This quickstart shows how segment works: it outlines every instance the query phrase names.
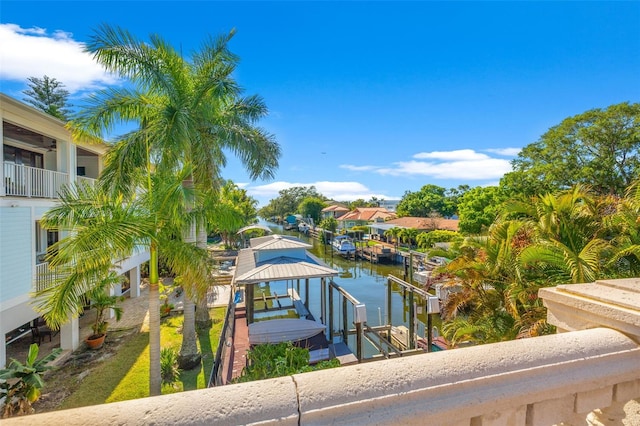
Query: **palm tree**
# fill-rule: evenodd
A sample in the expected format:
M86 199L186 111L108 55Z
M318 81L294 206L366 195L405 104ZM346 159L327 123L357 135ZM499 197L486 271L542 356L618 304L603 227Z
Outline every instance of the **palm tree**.
M529 223L516 220L506 220L492 224L487 236L468 237L459 249L460 255L443 268L448 275L450 284L460 286L461 290L449 296L443 310L447 323L443 330L446 336L454 342L461 339L471 340L482 343L513 339L517 336L529 335L537 333L544 328L544 311L536 293L540 285L538 280L522 267L519 257L523 250L531 244L534 232Z
M413 249L413 244L419 232L416 228L400 228L397 234L398 239L407 244L409 249Z
M527 215L521 220L527 220L536 227L536 242L522 252L521 259L524 265L537 266L543 268L551 284L592 282L601 276L603 252L611 246L603 237L604 227L598 198L591 195L587 187L578 186L557 195L549 194L532 200L528 207L522 208L523 204L507 204L506 212Z
M393 242L394 239L395 241L395 245L398 246L399 235L402 230L403 229L398 227L394 227L390 229L389 229L384 232L384 236L388 239L391 238Z
M220 170L226 163L225 149L240 158L252 178L272 178L277 167L280 149L272 136L254 124L268 112L263 101L257 96L241 97L242 91L232 76L239 59L227 49L228 44L235 32L205 42L200 50L187 59L157 35L150 36L149 42L140 41L127 31L105 25L98 29L87 44L87 50L108 70L128 80L134 88L112 88L98 92L91 97L88 105L72 123L78 133L99 138L104 131L112 131L116 123L133 121L139 123L139 128L121 138L109 153L108 162L101 177L109 188L130 197L138 188L146 169L162 175L175 174L185 169L191 172L184 177L186 193L194 189L201 194L220 185ZM152 316L150 343L152 362L152 394L160 390L159 341L159 318ZM189 215L193 220L184 224L182 232L191 235L204 235L196 229L206 229L206 223L198 223L195 215ZM194 289L198 282L185 280L185 298L192 299L203 292ZM150 296L157 293L157 267L150 267ZM196 352L195 339L189 339L187 347L183 344L181 355ZM151 244L151 265L157 262L157 247ZM182 213L196 209L200 198L196 196L196 204L187 205ZM192 306L189 299L185 305L185 315L190 317Z
M184 197L181 176L149 174L149 188L141 187L136 197L128 199L122 196L114 196L110 189L99 184L95 189L88 186L74 186L66 188L60 193L59 205L48 211L41 222L45 228L67 232L68 236L62 239L53 246L52 256L48 259L52 268L56 268L58 277L56 284L36 294L36 310L42 313L47 323L53 328L58 328L72 316L78 316L83 305L85 295L93 292L113 268L114 262L125 258L138 251L150 250L150 277L149 296L150 348L153 341L153 323L158 327L157 343L159 349L159 282L157 265L160 246L164 259L176 273L195 281L208 280L206 252L180 239L180 230L184 228L183 216L175 213L184 210ZM150 386L152 394L159 394L159 384L151 373ZM151 352L150 358L152 373L155 362L160 368L159 353L157 360Z
M610 270L610 276L615 277L636 277L640 272L640 222L638 219L640 216L640 178L635 182L629 186L623 199L617 201L614 214L606 218L605 223L611 235L613 235L612 241L613 251L612 256L607 265Z

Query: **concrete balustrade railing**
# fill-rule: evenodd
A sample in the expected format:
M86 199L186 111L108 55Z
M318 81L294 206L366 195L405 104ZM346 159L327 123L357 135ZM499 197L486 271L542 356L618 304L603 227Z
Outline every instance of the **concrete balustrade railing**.
M638 336L608 328L593 328L586 330L368 363L290 376L282 378L42 414L5 420L7 425L18 424L112 425L119 424L282 424L299 425L340 424L344 425L385 424L454 425L471 426L581 424L620 424L626 414L622 408L627 402L640 397L640 349ZM622 308L624 314L616 314L617 320L637 321L639 302L634 311L634 285L625 291L622 304L598 299L597 304L610 304L610 313ZM589 297L581 296L580 306L590 309ZM639 424L640 418L627 419L627 424ZM564 287L560 300L567 301ZM602 293L615 294L607 287ZM567 303L561 309L568 313ZM563 324L570 322L566 314Z

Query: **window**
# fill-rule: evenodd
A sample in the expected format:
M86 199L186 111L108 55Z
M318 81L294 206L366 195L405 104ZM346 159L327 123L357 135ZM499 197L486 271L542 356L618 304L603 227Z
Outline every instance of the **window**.
M7 145L3 145L3 159L5 162L28 166L38 168L43 168L43 154L38 153Z

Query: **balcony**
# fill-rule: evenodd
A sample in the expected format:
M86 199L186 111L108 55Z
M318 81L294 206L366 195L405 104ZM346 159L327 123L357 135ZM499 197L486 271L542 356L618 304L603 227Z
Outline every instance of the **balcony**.
M372 362L272 379L48 413L3 420L8 425L19 424L122 424L255 424L315 425L326 424L362 425L375 424L404 424L496 426L501 425L546 426L555 424L576 425L640 425L640 278L560 286L540 291L549 312L549 321L565 333Z
M3 180L5 188L5 195L12 196L34 198L41 198L54 199L58 197L58 193L63 186L69 182L69 175L66 173L59 172L33 167L4 162L3 165Z
M58 277L57 271L50 269L48 262L43 262L36 264L35 269L35 273L33 281L33 291L39 291L44 290L54 285L55 281Z
M76 181L78 185L85 185L89 187L94 187L97 180L98 179L95 179L83 176L76 176Z

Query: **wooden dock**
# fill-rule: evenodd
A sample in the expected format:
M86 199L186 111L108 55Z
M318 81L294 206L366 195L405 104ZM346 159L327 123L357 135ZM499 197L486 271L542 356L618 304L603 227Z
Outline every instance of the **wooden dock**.
M372 263L393 263L396 256L396 249L391 247L380 245L371 246L361 247L356 250L356 255L363 259L370 261Z

